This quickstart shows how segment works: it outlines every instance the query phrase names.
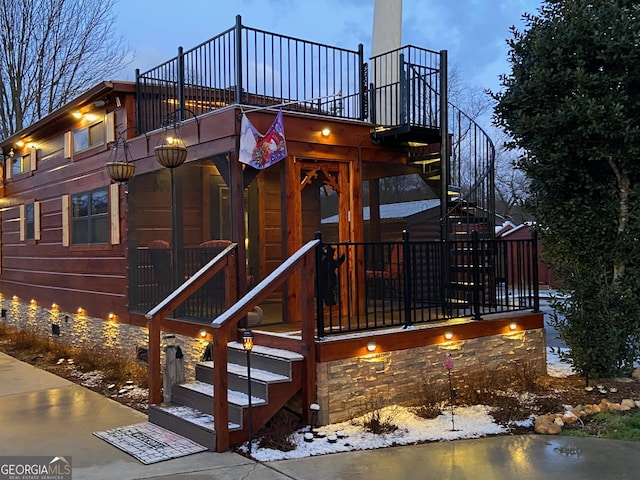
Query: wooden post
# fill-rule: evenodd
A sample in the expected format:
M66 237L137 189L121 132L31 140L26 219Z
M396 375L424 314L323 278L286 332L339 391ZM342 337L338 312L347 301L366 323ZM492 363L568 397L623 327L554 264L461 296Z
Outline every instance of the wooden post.
M301 279L302 277L302 320L302 337L304 356L305 356L302 379L302 410L305 422L309 424L310 418L310 413L309 406L316 402L317 396L315 340L314 330L315 284L315 270L316 268L314 255L309 254L304 257Z
M228 355L227 346L229 335L226 326L215 332L213 336L213 373L214 377L213 382L213 389L214 393L213 402L214 429L216 434L216 451L223 452L228 450L230 441L228 423L229 418L227 393L228 389L228 376L227 369Z
M160 318L156 318L148 322L148 374L149 396L149 404L160 404L162 400L161 387L162 380L161 363L161 346L160 344L161 338Z

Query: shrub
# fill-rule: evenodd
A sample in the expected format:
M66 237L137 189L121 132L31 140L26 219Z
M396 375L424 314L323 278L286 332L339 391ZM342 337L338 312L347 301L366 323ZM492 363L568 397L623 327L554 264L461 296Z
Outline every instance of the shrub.
M296 445L293 438L293 434L299 427L300 422L295 416L285 410L280 410L265 426L263 429L258 432L259 439L259 447L272 449L287 452L295 449Z

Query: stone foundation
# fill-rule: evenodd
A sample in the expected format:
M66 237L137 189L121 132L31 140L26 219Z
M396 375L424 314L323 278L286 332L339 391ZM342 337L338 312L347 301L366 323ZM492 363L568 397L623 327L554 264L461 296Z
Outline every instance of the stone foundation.
M419 384L448 381L448 372L444 364L448 353L452 355L453 365L451 372L453 385L485 366L488 370L511 369L518 363L526 362L526 367L538 374L546 374L546 346L544 329L532 329L479 338L447 342L439 344L373 354L321 363L317 364L317 390L320 409L319 422L325 424L346 421L363 413L363 408L370 405L381 406L391 404L417 406Z
M84 314L65 312L52 308L47 308L29 304L1 296L0 301L0 309L5 311L5 317L0 317L0 322L17 329L34 331L57 342L76 347L97 347L105 350L118 349L130 355L132 360L137 358L138 349L148 349L148 331L147 327L141 327L100 318L90 317ZM175 344L180 346L184 354L186 371L188 379L194 378L195 364L201 359L208 342L203 340L176 335L176 340Z

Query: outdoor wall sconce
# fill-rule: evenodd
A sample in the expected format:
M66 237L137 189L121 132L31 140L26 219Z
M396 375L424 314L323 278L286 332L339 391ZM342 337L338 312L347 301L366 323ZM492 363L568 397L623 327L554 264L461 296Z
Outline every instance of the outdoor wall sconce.
M84 309L85 308L79 307L78 306L76 313L79 315L84 315L86 313Z
M447 331L446 333L445 331L444 338L447 340L451 340L453 337L453 332L449 331Z
M323 137L327 137L331 134L331 130L327 127L326 127L321 130L321 133Z
M16 295L13 295L12 299L15 303L16 302L19 300L19 297Z
M509 329L512 331L516 330L517 328L517 323L515 322L511 322L509 325Z
M56 302L51 305L51 310L54 311L58 311L59 307Z
M131 156L129 150L129 144L126 139L123 132L121 132L116 140L109 143L111 151L109 159L105 166L107 174L114 182L128 182L135 174L135 164L132 163Z
M108 320L113 321L115 321L117 317L114 313L109 313L108 316Z
M199 332L200 337L205 338L207 335L207 330L205 329L200 329Z
M37 306L37 302L36 300L32 298L30 301L30 305L31 307L35 307Z
M367 344L367 349L369 352L373 352L376 350L377 346L376 342L374 341L369 341Z

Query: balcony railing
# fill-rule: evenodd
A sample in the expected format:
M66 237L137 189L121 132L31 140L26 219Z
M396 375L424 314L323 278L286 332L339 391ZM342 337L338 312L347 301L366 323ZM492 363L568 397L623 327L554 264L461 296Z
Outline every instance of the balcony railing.
M175 113L198 115L233 104L260 106L281 106L285 109L353 119L366 119L366 70L362 44L355 51L316 43L243 26L239 15L234 27L187 51L179 49L176 57L144 73L136 72L139 134L163 127L164 122Z

